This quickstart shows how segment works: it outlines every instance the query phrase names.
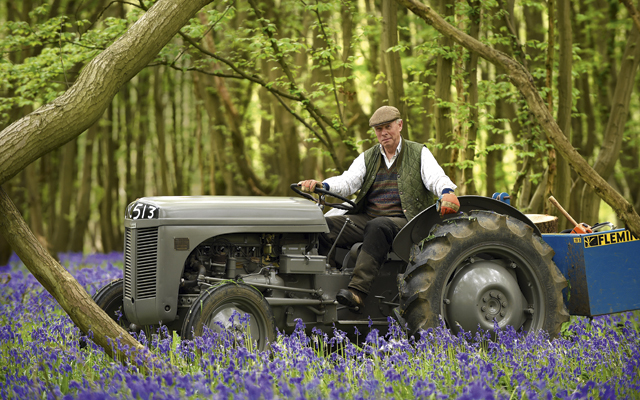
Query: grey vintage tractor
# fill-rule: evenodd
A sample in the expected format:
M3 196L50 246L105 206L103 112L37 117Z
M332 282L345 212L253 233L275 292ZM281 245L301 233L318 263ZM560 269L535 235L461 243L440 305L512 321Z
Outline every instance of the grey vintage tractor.
M442 218L432 206L414 218L399 233L362 310L351 310L335 302L336 291L347 286L359 248L359 243L348 249L335 248L327 255L318 254L318 236L328 230L322 210L325 194L346 201L331 206L351 208L347 200L318 188L319 198L296 191L315 200L318 204L296 197L241 197L213 196L140 198L127 207L125 218L124 278L111 282L96 293L93 300L129 331L165 325L185 338L201 335L207 327L215 331L230 327L233 313L249 314L250 335L261 349L276 337L276 328L285 333L293 332L299 318L310 331L314 327L329 333L335 328L353 332L353 326L372 326L384 332L388 326L388 317L395 318L412 333L439 325L441 316L450 329L472 331L509 325L529 331L545 329L554 337L569 318L569 311L582 315L596 315L589 302L590 273L585 258L588 235L563 235L550 245L534 223L516 209L500 201L478 196L460 196L460 213ZM613 312L640 308L639 292L635 290L604 312ZM616 285L629 285L628 276L638 279L638 263L634 260L618 262L621 270L633 269L617 277ZM621 230L629 245L639 244L628 231ZM571 281L571 296L568 301L567 278ZM559 252L563 259L553 259Z

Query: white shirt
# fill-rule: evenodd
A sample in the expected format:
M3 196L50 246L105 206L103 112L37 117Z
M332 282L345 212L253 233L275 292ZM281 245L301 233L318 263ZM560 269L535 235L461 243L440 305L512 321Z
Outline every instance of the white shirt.
M423 145L421 155L421 176L424 186L437 197L441 194L444 189L450 189L455 190L457 187L445 173L432 154L429 149ZM366 166L363 152L355 159L347 171L340 175L323 180L330 186L329 190L345 197L353 194L362 187L366 173ZM401 150L403 140L402 137L393 157L389 161L382 146L380 146L380 150L388 169L397 158Z

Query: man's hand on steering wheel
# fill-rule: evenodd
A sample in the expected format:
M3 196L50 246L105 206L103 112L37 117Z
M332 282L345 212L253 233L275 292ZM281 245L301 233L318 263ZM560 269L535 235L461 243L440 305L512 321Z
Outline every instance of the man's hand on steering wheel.
M316 180L310 179L311 180L306 180L298 182L298 186L300 186L302 192L310 193L314 193L316 186L323 188L322 182Z
M325 205L331 207L350 211L356 208L355 203L347 198L326 189L322 182L311 179L311 180L300 181L296 184L291 184L291 189L298 194L306 198L319 204L321 207ZM329 203L324 201L324 197L325 195L333 197L343 201L345 203ZM310 193L315 193L321 196L318 199L314 198Z

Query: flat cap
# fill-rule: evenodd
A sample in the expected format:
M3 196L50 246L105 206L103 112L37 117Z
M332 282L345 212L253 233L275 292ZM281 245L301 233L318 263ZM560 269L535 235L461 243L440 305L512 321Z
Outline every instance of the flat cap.
M402 117L398 109L392 106L383 106L378 108L371 117L369 122L369 126L373 127L391 122Z

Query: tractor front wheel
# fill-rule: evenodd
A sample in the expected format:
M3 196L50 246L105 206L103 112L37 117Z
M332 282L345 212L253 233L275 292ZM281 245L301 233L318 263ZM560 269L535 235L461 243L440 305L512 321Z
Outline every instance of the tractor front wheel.
M554 252L528 225L514 218L488 211L474 211L465 216L448 220L433 229L430 236L412 248L410 263L405 273L399 280L400 299L399 314L407 324L411 333L437 326L441 315L452 332L463 330L474 332L479 328L492 331L496 322L500 328L510 325L517 330L522 328L526 331L545 330L553 337L559 334L562 324L570 319L561 292L568 284L552 260Z
M93 297L94 302L107 314L115 321L126 330L130 330L130 323L124 314L123 304L124 290L124 283L123 279L116 279L103 287L96 292Z
M191 339L195 336L201 336L207 328L214 332L220 332L225 329L237 331L238 337L242 336L255 343L258 350L265 350L268 343L275 340L276 336L275 318L272 310L268 302L258 290L242 283L229 283L210 288L203 292L191 307L183 323L182 330L182 338ZM249 314L246 325L239 322L245 314Z

